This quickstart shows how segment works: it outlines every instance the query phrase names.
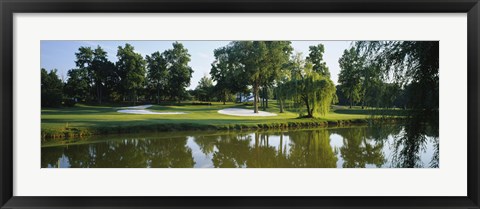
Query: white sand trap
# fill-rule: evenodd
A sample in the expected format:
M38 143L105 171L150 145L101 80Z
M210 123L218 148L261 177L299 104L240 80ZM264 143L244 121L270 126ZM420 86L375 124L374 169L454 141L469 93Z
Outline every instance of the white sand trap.
M184 112L155 112L148 110L145 109L154 105L140 105L142 106L138 106L124 107L122 107L127 109L118 110L117 112L123 113L134 114L159 114L163 115L170 114L187 114Z
M227 115L238 116L277 116L277 114L263 111L258 111L258 113L254 113L253 110L249 109L235 108L228 108L220 110L219 109L218 113Z
M124 110L118 110L117 112L123 113L136 114L158 114L162 115L173 114L187 114L184 112L153 112L149 110L139 110L131 109L128 109Z
M141 105L139 106L133 106L127 107L123 107L121 108L130 109L144 109L154 106L152 105Z

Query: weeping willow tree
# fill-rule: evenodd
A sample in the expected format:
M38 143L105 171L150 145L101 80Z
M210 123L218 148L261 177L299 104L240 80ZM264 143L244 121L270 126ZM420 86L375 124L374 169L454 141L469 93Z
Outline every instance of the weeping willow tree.
M380 71L383 75L384 79L392 78L399 86L411 88L411 92L407 97L410 108L415 111L428 112L438 112L439 104L439 41L356 41L355 44L356 49L359 54L367 59L366 61L378 66Z
M305 68L304 75L301 74L301 79L298 85L301 99L304 103L306 107L307 113L307 117L313 117L319 115L325 115L330 110L330 106L334 97L336 90L335 86L330 78L323 76L317 72L313 71L313 70L310 64L307 64Z
M313 69L313 65L311 62L303 60L301 53L298 53L292 57L290 65L290 71L289 80L279 85L277 89L280 100L284 100L286 98L293 100L300 108L300 116L304 116L303 111L306 110L306 114L304 117L312 118L320 115L324 115L329 112L331 103L335 98L336 87L328 75L323 74L318 71Z

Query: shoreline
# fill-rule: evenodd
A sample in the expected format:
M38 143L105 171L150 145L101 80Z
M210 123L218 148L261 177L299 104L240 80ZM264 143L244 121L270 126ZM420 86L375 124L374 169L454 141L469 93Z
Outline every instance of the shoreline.
M357 119L339 120L311 119L296 119L277 122L261 123L227 124L214 124L184 123L163 123L148 125L130 125L110 127L90 128L71 128L67 127L61 130L41 129L41 138L42 142L46 141L67 140L71 138L79 138L93 136L120 134L151 133L165 133L177 131L223 131L236 130L240 131L249 130L263 130L276 129L301 128L332 127L339 127L353 125L374 125L380 122L383 123L396 123L401 122L405 119L402 117L384 117L380 116L376 118Z

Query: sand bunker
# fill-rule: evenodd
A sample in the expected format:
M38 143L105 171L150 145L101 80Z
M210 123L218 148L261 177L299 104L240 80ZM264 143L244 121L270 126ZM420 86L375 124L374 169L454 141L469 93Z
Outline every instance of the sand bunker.
M144 109L154 106L152 105L140 105L138 106L123 107L120 108L131 109Z
M220 110L219 109L218 113L227 115L238 116L277 116L277 114L263 111L258 111L258 113L254 113L253 110L249 109L235 108L228 108Z
M187 114L184 112L153 112L149 110L141 110L127 109L125 110L118 110L117 112L123 113L136 114L161 114L165 115L166 114Z
M155 112L148 110L145 109L154 105L140 105L141 106L122 107L127 109L118 110L117 112L123 113L134 114L159 114L163 115L170 114L187 114L184 112Z

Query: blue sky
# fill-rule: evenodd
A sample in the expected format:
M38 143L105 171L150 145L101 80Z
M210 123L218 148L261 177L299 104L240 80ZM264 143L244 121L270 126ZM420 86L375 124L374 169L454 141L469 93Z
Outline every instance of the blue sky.
M57 69L60 77L66 80L68 70L75 68L75 54L81 46L96 48L99 44L108 54L108 59L113 62L117 61L116 55L118 46L124 46L126 42L134 46L136 52L142 54L143 57L157 51L163 52L168 49L172 48L172 41L41 41L41 67L48 70ZM209 72L211 67L211 63L214 61L213 50L220 47L227 45L230 41L179 41L187 48L191 57L190 65L194 71L189 89L193 89L197 86L199 79L205 75L209 76ZM324 59L330 70L334 83L337 84L338 78L338 74L340 71L338 61L346 48L350 47L351 41L292 41L292 45L295 51L303 53L304 57L308 55L308 50L309 46L316 45L320 43L324 44L325 48Z

